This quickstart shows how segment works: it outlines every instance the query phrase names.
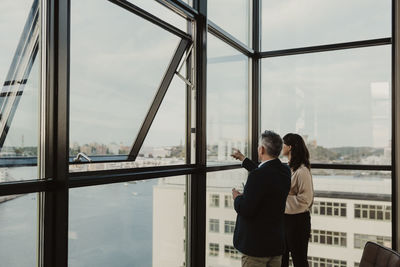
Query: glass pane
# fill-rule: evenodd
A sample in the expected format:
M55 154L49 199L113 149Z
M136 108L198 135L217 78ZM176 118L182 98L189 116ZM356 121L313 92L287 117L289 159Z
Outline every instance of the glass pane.
M309 148L312 162L331 163L387 165L391 164L391 46L379 46L375 47L318 53L263 59L262 64L262 78L261 117L262 129L267 127L275 130L283 136L289 132L294 132L303 136Z
M38 11L38 1L7 1L0 2L0 34L8 37L0 39L0 82L1 86L0 101L0 132L5 138L0 140L0 182L9 181L33 179L37 178L37 158L38 136L39 114L38 110L39 94L40 59L36 47L39 34L39 25L35 19Z
M129 0L129 1L148 12L164 21L180 29L185 32L187 31L187 20L182 17L166 7L165 7L155 0Z
M250 47L251 45L251 32L252 34L251 25L251 1L247 0L238 0L234 1L226 0L207 0L207 6L208 18L215 23L220 27L227 32L232 35L240 41Z
M230 157L233 148L240 149L246 156L248 147L248 98L249 84L248 80L249 70L249 61L247 57L232 48L215 37L209 34L208 37L208 55L207 84L207 153L208 164L216 164L236 161Z
M137 158L136 162L143 161L142 166L149 166L184 164L186 156L186 135L185 137L186 129L185 130L186 122L186 84L179 78L175 76L170 86L150 129Z
M263 51L274 50L343 42L389 37L391 36L391 0L385 0L377 1L375 0L354 0L350 1L342 0L329 1L309 0L289 1L291 0L262 0L262 45Z
M27 267L36 266L37 260L37 206L37 196L36 192L31 194L4 196L0 196L0 250L1 266L12 266Z
M207 173L207 203L206 220L207 224L206 241L206 266L230 266L237 267L241 266L240 255L233 246L233 232L229 231L226 231L225 222L236 223L236 213L233 207L227 208L224 205L214 206L210 203L214 196L219 196L219 199L223 199L225 195L232 198L232 188L235 188L242 192L243 190L243 183L246 183L248 172L244 169L237 169L233 170L212 172ZM210 244L219 244L219 247L225 250L218 254L213 253L210 250ZM210 222L214 221L219 221L220 227L220 231L213 231Z
M350 262L359 261L361 258L364 246L367 241L372 241L376 242L390 239L391 235L392 224L390 220L386 221L382 219L378 221L375 215L370 216L371 207L384 206L391 206L391 172L381 171L331 170L322 170L312 169L315 194L314 202L336 202L345 203L347 207L341 206L341 214L347 215L347 217L338 216L334 217L320 214L317 216L312 216L312 229L318 229L327 233L332 231L334 235L339 239L330 246L329 238L324 239L329 244L324 244L317 242L309 246L309 256L317 257L325 254L328 250L331 257L338 260ZM338 245L345 248L347 253L334 247ZM360 213L360 209L364 210L363 206L365 206L366 216ZM386 243L390 248L390 241Z
M122 266L169 266L173 267L185 265L185 251L186 229L185 221L186 211L184 196L186 185L186 180L185 176L174 177L80 188L70 190L69 253L69 266Z
M108 160L127 158L127 152L132 146L166 70L178 44L179 38L141 18L107 1L86 0L82 1L72 1L71 6L71 121L70 133L71 156L75 156L79 152L83 152L90 157L101 157Z
M175 75L170 85L162 103L145 139L137 158L134 162L114 162L75 164L70 164L70 172L93 171L97 171L111 169L117 169L143 167L184 164L186 161L186 138L185 134L186 118L186 84ZM109 147L113 149L115 153L128 154L131 148L130 146L120 146L113 142ZM112 159L112 157L102 157L106 160ZM185 69L180 72L185 73Z

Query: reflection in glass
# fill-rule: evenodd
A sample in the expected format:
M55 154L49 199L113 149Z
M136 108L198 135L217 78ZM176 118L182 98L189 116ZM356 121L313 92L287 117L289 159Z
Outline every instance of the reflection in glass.
M222 199L226 203L230 203L232 200L232 188L235 188L242 192L243 190L243 183L246 183L248 172L244 169L237 169L233 170L212 172L207 173L207 191L206 232L206 266L228 266L237 267L241 266L240 254L233 246L233 230L235 226L236 218L236 213L232 205L226 204L224 205ZM216 201L218 198L218 205L216 205Z
M267 128L273 129L283 136L290 131L301 134L305 140L310 151L312 162L356 164L366 164L389 165L391 161L391 46L379 46L377 47L365 48L319 53L263 59L262 64L261 121L262 129Z
M234 1L226 0L208 0L207 3L208 13L208 17L211 21L215 23L224 30L236 38L243 43L250 47L251 45L251 17L252 9L251 1L247 0L238 0Z
M70 190L69 259L69 266L116 266L135 266L172 267L185 266L186 214L185 185L187 180L184 176L174 177L82 188Z
M157 26L107 1L84 0L86 1L72 1L71 6L71 100L70 155L75 157L79 152L83 152L89 156L103 156L105 160L126 159L126 156L120 157L114 156L128 154L169 63L178 44L179 38Z
M207 159L209 164L229 162L235 162L230 156L233 148L239 148L246 156L248 147L248 92L249 88L248 81L248 69L249 61L247 57L240 53L210 34L208 36L208 46L207 91L207 146L208 152Z
M0 250L1 266L10 266L27 267L36 266L37 258L36 254L37 250L37 196L36 192L31 194L4 196L0 196Z
M37 158L39 111L38 113L40 60L38 53L39 24L38 20L39 1L7 1L0 2L0 34L7 37L0 40L0 82L1 86L0 105L0 182L31 179L37 178ZM18 168L10 166L32 166Z
M391 36L391 0L385 0L377 1L373 0L354 0L350 1L342 0L329 1L309 0L299 0L295 1L285 0L262 0L262 49L263 51L284 49L333 43L346 42L389 37Z

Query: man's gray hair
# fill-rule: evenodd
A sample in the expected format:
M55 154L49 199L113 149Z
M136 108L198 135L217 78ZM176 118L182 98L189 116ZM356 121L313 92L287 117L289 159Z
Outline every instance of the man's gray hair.
M262 145L266 150L267 154L273 157L277 158L280 154L282 149L283 143L282 138L276 133L272 131L268 130L266 130L261 134L260 145Z

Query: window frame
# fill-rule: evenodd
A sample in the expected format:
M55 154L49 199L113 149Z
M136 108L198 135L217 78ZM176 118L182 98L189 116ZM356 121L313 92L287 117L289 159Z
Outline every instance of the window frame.
M187 242L187 258L188 266L205 266L206 246L205 236L206 232L206 173L240 168L239 164L210 167L206 165L206 69L207 46L206 41L207 30L212 34L250 58L249 115L249 157L257 161L257 145L260 127L260 62L262 58L311 53L380 45L392 45L392 132L392 165L373 165L312 164L312 168L323 169L369 170L392 171L392 246L396 250L400 241L398 221L399 205L397 204L400 187L398 172L400 165L400 150L397 143L399 138L400 126L399 109L400 98L397 91L400 86L399 76L400 44L397 40L399 32L400 16L399 4L393 0L392 37L309 47L304 47L275 51L260 51L260 12L261 0L252 0L253 12L252 20L253 26L252 47L245 46L227 34L220 28L207 20L207 0L193 0L193 7L180 0L158 0L164 5L178 14L193 22L189 31L195 41L196 51L193 64L196 71L195 82L197 89L192 96L194 100L189 115L195 127L187 125L187 149L190 156L185 165L154 167L135 169L111 170L86 173L69 173L69 160L68 156L69 146L69 112L68 108L69 76L70 0L41 0L41 11L41 79L40 150L39 157L40 179L0 183L0 196L39 192L39 266L67 266L68 262L68 222L69 188L123 182L189 174L187 203L188 215L188 235L191 242ZM174 30L166 23L146 12L133 8L137 14L172 32ZM115 4L126 7L128 2L124 0L112 0ZM323 192L316 192L316 197L324 196Z

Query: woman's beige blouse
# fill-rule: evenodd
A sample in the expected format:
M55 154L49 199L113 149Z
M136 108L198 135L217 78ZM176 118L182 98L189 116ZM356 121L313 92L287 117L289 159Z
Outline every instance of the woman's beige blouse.
M309 169L302 164L295 172L292 172L291 183L291 187L286 203L285 214L295 214L302 213L308 211L312 204L313 203L314 193L312 177L311 173Z

